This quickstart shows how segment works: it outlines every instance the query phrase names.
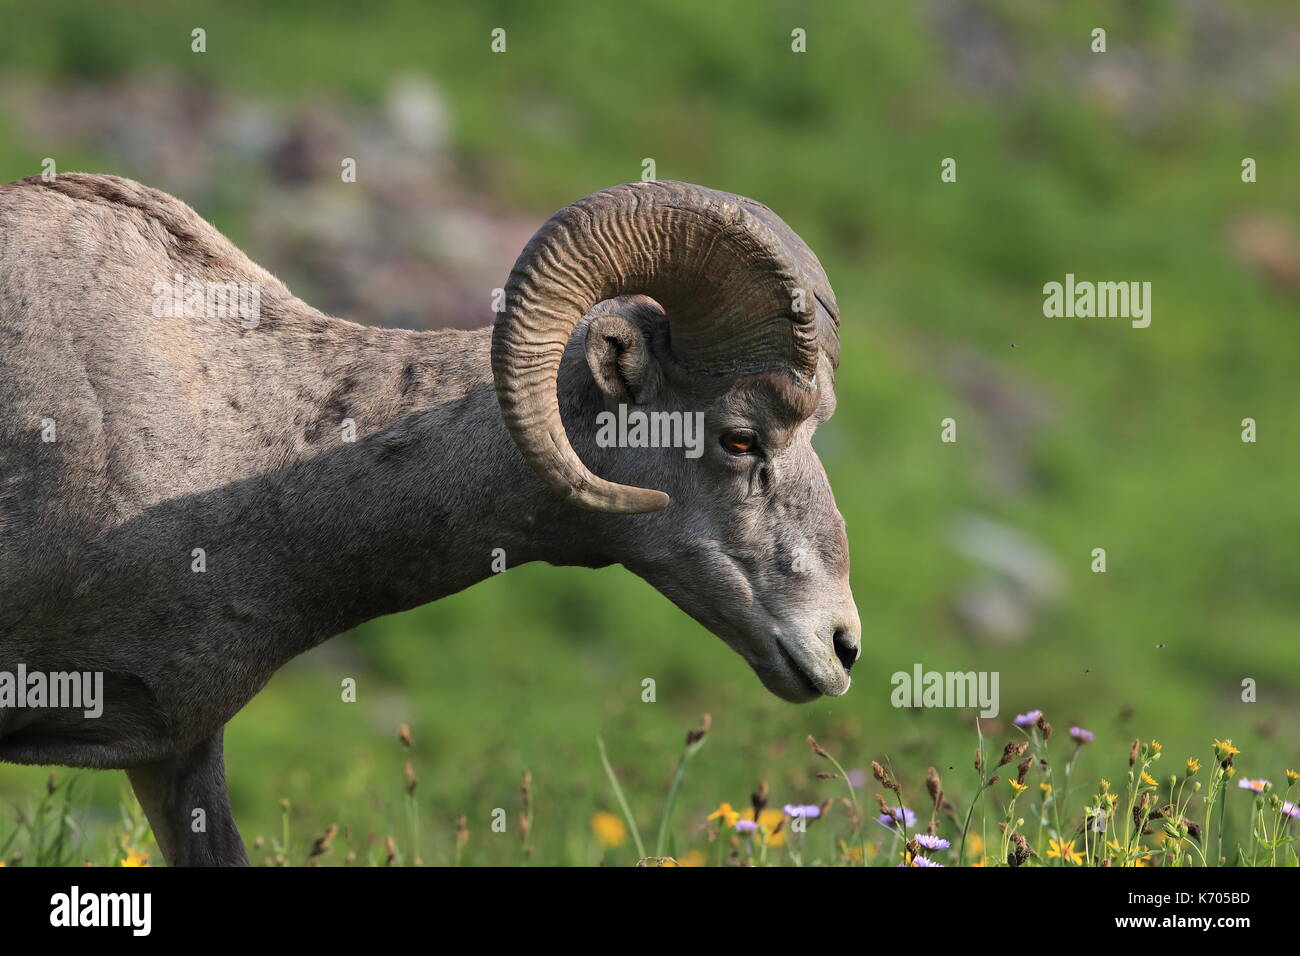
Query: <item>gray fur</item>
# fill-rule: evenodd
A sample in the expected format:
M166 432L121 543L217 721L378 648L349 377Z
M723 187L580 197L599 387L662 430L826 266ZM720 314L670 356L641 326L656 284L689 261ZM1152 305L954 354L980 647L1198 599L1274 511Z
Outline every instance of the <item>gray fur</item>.
M287 660L366 620L436 600L491 575L492 549L503 548L511 567L534 560L593 567L621 562L742 653L771 691L792 702L845 691L860 629L849 588L847 541L826 477L810 443L813 429L833 411L833 365L823 354L812 415L778 372L723 378L692 373L673 358L665 316L654 302L635 296L606 301L588 313L566 348L557 383L566 430L585 465L598 475L669 493L672 505L652 515L612 515L583 510L559 499L527 465L502 421L489 358L491 330L418 332L372 328L325 316L299 300L184 204L168 195L120 178L65 173L49 184L35 178L0 186L0 669L104 672L107 704L98 720L70 710L0 709L0 760L127 769L170 863L246 863L228 806L221 757L221 729ZM652 409L706 412L705 455L691 462L677 449L597 448L593 439L596 414L623 401ZM238 318L153 316L153 285L178 273L203 281L257 283L261 292L261 324L245 329ZM724 428L744 425L763 436L766 458L728 455L718 440ZM207 834L191 833L190 812L201 805L208 817ZM191 571L195 547L206 551L206 573ZM343 442L343 420L355 420L357 441ZM56 441L41 440L44 420L55 422Z

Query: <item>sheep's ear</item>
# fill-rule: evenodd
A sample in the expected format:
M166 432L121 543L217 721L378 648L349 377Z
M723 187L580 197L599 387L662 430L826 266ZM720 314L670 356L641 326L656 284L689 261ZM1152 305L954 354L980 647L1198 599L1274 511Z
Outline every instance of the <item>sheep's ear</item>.
M640 328L619 315L608 314L595 317L590 321L586 336L586 360L596 383L609 401L619 403L642 404L652 399L659 387L662 377L661 371Z

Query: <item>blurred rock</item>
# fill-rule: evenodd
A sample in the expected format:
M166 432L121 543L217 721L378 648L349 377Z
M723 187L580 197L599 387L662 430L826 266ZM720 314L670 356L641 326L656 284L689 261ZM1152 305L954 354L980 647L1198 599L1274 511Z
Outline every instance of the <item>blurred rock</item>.
M954 596L954 613L965 630L988 639L1004 642L1020 641L1029 636L1040 613L1055 603L1062 593L1064 578L1058 563L1049 552L1023 532L978 514L961 514L954 520L950 544L956 552L973 561L982 570L979 579Z
M1294 222L1280 215L1268 213L1256 213L1241 218L1230 226L1229 241L1237 255L1276 287L1292 294L1300 292L1300 231Z
M1042 429L1057 418L1056 404L1046 393L1017 378L981 353L963 346L940 346L939 374L959 393L976 416L982 442L977 446L982 452L978 462L980 475L989 488L1004 495L1020 494L1032 485L1035 479L1032 458L1032 446Z
M387 90L382 108L371 111L350 103L309 103L295 107L218 95L202 84L167 73L144 73L113 80L48 87L26 76L4 77L5 89L14 93L21 127L39 155L59 156L70 149L105 156L109 165L96 171L123 174L174 194L230 230L232 223L251 257L284 279L298 294L323 311L364 322L411 327L474 327L490 323L493 290L502 284L521 249L540 221L537 215L503 208L470 188L452 160L450 115L441 91L428 77L410 73L397 78ZM342 181L343 159L356 160L356 182Z
M443 152L447 148L449 136L449 122L448 111L440 91L427 77L416 74L408 74L395 80L388 91L387 102L389 121L397 137L407 149L430 155Z

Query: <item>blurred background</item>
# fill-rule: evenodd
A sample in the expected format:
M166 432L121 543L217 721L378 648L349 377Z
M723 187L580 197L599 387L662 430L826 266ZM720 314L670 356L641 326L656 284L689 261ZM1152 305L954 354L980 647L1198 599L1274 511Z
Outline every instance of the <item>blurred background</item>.
M1230 735L1248 776L1296 762L1300 708L1300 429L1296 405L1300 347L1300 13L1290 0L1274 2L723 2L575 3L327 2L128 4L5 0L0 45L0 182L40 173L43 165L131 177L181 197L315 307L362 322L418 328L486 325L490 298L530 234L554 210L599 188L640 178L647 157L658 174L751 196L773 207L818 251L844 315L838 411L816 440L848 525L865 648L849 696L796 708L769 697L741 659L629 572L528 566L411 613L375 620L292 663L226 728L226 754L235 812L247 841L280 831L284 798L300 844L333 822L372 842L407 826L402 763L413 760L424 861L452 860L457 817L466 815L465 863L517 863L518 845L487 832L494 807L517 813L521 773L531 770L538 863L633 862L635 853L591 831L592 813L617 809L594 745L602 733L643 830L651 830L685 732L706 711L714 726L680 799L678 827L684 836L724 799L743 805L759 780L769 781L777 805L827 796L803 737L811 733L852 769L886 757L913 791L933 764L955 781L973 777L974 711L894 709L889 676L897 670L1000 671L1002 714L982 726L998 747L1014 714L1041 707L1060 732L1077 722L1096 733L1076 772L1122 774L1130 740L1158 738L1178 761ZM1042 286L1065 277L1152 282L1153 322L1044 318ZM113 841L124 774L86 774L85 838L94 846ZM0 766L0 806L22 805L42 790L48 770ZM358 703L340 703L340 679L358 679ZM959 442L939 441L945 417L958 420ZM1257 161L1258 182L1242 183L1242 158ZM940 183L940 163L955 158L957 182ZM356 159L357 183L341 182L342 159ZM1258 681L1258 702L1241 702L1244 678ZM1240 441L1245 417L1258 422L1258 442ZM1107 572L1092 573L1092 549L1106 548ZM1091 52L1093 28L1107 30L1107 52ZM791 52L793 29L806 30L807 53ZM492 29L506 30L506 52L490 51ZM206 30L206 53L191 52L193 28ZM657 681L657 702L640 700L645 677ZM396 741L404 721L415 739L409 754Z

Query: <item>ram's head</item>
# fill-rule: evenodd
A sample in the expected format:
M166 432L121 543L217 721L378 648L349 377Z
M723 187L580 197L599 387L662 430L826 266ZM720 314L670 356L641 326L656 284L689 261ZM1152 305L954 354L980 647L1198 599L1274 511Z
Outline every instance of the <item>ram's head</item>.
M503 419L528 463L556 494L587 512L638 517L592 519L605 554L637 573L742 654L772 693L795 702L845 693L860 646L860 624L848 582L848 548L842 519L810 438L835 407L834 376L839 357L838 312L828 279L812 251L777 215L752 200L682 183L657 182L623 185L594 194L556 213L527 244L511 274L493 337L492 362ZM556 387L566 349L585 349L585 367L565 386L591 395L591 402L560 403Z

